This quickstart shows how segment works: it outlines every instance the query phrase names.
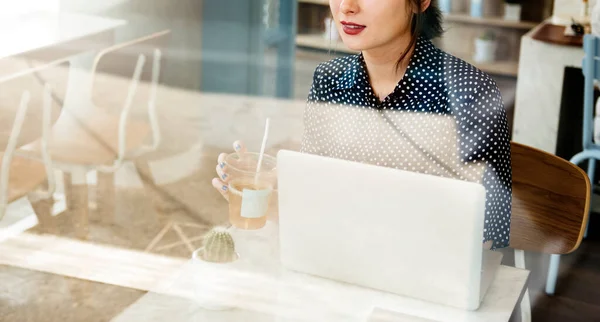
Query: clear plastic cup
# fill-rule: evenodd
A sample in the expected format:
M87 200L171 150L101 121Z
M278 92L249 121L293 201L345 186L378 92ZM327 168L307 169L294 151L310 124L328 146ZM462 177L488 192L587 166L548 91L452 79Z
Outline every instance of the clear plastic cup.
M256 171L259 158L259 153L246 152L244 153L235 153L228 155L225 159L226 171L229 177L229 220L232 225L237 228L250 230L259 229L265 226L267 220L268 214L274 210L273 193L276 188L277 177L276 174L276 158L264 153L260 171Z

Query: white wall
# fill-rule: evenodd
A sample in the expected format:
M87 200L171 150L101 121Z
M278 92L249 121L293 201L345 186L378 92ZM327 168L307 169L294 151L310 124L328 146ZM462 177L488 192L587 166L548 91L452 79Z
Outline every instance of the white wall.
M59 10L60 0L0 0L0 15L9 14L20 14L29 12L34 11L45 11L58 12Z
M553 14L555 15L564 16L562 15L579 17L581 12L583 0L554 0L554 7ZM589 0L589 6L591 10L595 4L596 0Z
M112 8L117 7L130 0L111 0L95 1L73 0L59 0L61 3L61 9L74 12L98 13L107 12Z

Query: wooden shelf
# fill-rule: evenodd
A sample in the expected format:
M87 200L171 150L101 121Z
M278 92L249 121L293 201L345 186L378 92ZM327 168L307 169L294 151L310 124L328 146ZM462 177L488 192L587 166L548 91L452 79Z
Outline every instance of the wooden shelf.
M500 17L473 17L467 14L444 14L444 18L446 22L457 22L475 24L508 28L520 29L529 30L533 28L540 23L535 22L521 21L514 21L506 20Z
M517 77L519 67L518 62L514 61L498 61L486 63L479 63L474 61L469 55L465 54L449 53L467 62L481 70L489 74L494 75Z
M488 63L476 63L472 61L468 61L473 65L485 72L492 75L508 76L513 77L517 77L519 68L518 62L508 61L499 61Z
M328 39L324 38L322 34L300 34L296 36L296 44L297 46L323 50L330 50L334 52L337 52L353 54L358 53L350 49L345 46L341 41L337 41L333 42Z

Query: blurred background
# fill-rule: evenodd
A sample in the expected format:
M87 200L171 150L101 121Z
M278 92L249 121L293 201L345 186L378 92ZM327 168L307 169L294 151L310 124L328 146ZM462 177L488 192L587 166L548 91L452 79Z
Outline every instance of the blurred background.
M111 321L153 287L153 282L164 280L202 244L202 235L213 226L227 223L229 205L211 185L219 153L233 153L233 142L241 138L252 152L259 150L266 117L272 121L266 152L274 156L279 149L299 149L303 128L302 116L316 65L334 58L355 53L343 45L332 22L328 0L0 0L0 152L7 164L2 171L8 193L3 203L7 205L0 223L0 321ZM581 150L584 112L583 36L566 34L576 22L589 33L595 1L569 0L437 0L444 16L444 36L434 41L437 46L488 73L499 84L513 140L568 160ZM598 220L592 214L589 234L578 251L563 257L556 295L544 293L549 255L535 252L526 253L533 321L595 321L600 319L600 252ZM505 250L504 264L514 265L511 248ZM23 91L28 91L28 108L24 109ZM510 320L521 320L517 307Z

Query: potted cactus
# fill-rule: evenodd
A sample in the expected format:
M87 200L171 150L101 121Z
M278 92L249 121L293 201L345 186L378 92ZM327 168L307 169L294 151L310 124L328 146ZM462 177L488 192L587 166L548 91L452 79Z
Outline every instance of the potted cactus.
M489 62L493 62L495 59L495 57L497 46L496 36L494 32L490 31L486 31L480 36L475 40L475 54L474 61L480 63Z
M231 235L225 227L215 227L206 234L203 240L203 247L195 251L193 255L194 257L203 261L214 263L229 263L234 261L239 257L235 250L235 243Z
M233 238L229 231L224 227L215 227L208 232L204 237L203 242L203 246L195 251L192 256L192 260L195 268L194 282L196 301L206 309L213 310L224 310L233 308L238 294L235 283L227 278L236 270L232 265L240 257L235 249L235 243Z

